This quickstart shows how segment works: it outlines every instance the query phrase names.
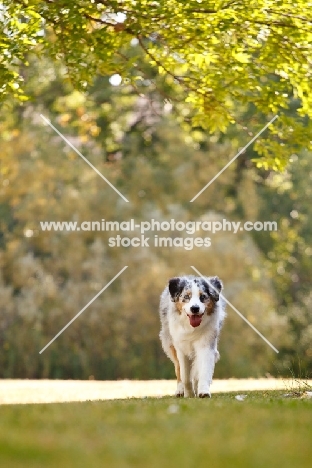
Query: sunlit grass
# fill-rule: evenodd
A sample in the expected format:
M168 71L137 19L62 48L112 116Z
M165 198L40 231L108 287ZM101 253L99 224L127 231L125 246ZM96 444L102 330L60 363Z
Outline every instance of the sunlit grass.
M247 396L244 401L237 401L234 394L215 394L211 400L163 398L156 399L152 398L76 403L2 406L0 410L0 451L1 467L114 467L162 468L177 467L181 468L200 467L222 468L227 467L282 468L310 467L312 456L312 399L285 397L282 391L271 392L244 392Z

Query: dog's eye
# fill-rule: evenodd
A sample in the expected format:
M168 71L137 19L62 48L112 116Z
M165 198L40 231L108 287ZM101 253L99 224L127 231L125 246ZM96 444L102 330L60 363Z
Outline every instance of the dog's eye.
M203 302L207 299L207 295L203 294L201 294L200 297L200 301Z
M190 296L191 295L187 294L183 296L183 300L190 300Z

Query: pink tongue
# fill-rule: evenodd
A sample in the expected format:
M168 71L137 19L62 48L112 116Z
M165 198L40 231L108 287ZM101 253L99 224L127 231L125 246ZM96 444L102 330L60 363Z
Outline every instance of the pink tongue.
M202 320L202 317L197 315L190 315L189 317L190 325L193 327L198 327L200 324Z

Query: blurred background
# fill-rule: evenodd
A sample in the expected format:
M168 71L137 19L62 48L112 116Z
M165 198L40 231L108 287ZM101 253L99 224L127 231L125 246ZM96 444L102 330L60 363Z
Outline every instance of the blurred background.
M229 308L220 343L221 360L216 367L216 378L305 375L312 363L312 340L310 279L312 271L312 208L311 199L312 157L308 152L293 154L286 170L281 173L255 167L256 154L250 146L193 204L188 202L252 137L269 119L257 115L250 104L236 110L237 124L232 126L226 136L217 132L211 135L200 127L191 128L186 111L178 103L175 111L167 97L170 85L159 76L150 81L142 78L137 88L120 80L119 75L98 76L86 93L74 90L60 65L32 56L24 74L29 100L23 103L7 100L0 118L1 133L0 232L0 378L133 379L174 378L173 366L163 352L158 338L159 328L158 304L160 295L171 275L192 274L190 264L206 275L217 275L223 280L225 295L281 352L277 355ZM72 221L130 220L189 220L277 221L278 232L220 233L211 236L212 247L187 250L181 248L109 248L107 241L112 232L42 232L39 221ZM126 204L40 117L40 113L46 116L82 153L94 166L131 201ZM125 264L129 267L41 356L38 352L113 278ZM169 233L175 238L182 233Z

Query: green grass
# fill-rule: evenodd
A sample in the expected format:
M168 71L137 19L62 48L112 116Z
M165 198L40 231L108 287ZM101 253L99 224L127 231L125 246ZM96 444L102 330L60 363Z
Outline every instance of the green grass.
M233 394L213 395L212 400L162 398L157 400L152 398L76 403L4 406L0 407L0 467L32 467L44 467L77 468L98 467L121 468L127 467L146 468L202 468L234 468L293 468L310 467L312 458L312 400L282 397L283 392L246 392L247 398L242 402L236 401Z

